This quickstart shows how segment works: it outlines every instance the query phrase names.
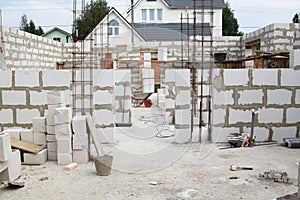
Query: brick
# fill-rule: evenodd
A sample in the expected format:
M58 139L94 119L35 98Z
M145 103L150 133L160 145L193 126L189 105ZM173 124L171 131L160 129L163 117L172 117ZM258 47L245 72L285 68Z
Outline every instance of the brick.
M278 69L254 69L252 70L253 74L253 85L263 86L264 85L268 86L272 85L277 86L278 84Z
M4 131L4 134L0 134L0 162L4 162L10 159L11 154L12 152L11 148L10 135L9 133L5 133Z
M5 105L26 105L26 92L24 91L2 91L2 104Z
M50 91L48 92L47 93L47 104L52 105L63 104L65 103L65 99L64 96L65 98L64 92L60 91Z
M100 110L94 110L93 118L96 125L106 126L111 125L115 124L114 123L114 119L113 112L110 110L102 109Z
M36 154L28 153L23 153L24 160L24 164L36 165L40 165L44 164L47 160L47 149L43 149L43 150Z
M45 70L41 73L43 73L43 87L70 87L71 79L71 75L70 71L60 70Z
M71 140L72 142L71 138L56 138L57 142L57 150L58 154L63 153L72 153L72 149Z
M269 104L284 105L291 104L292 96L292 91L287 90L283 89L279 89L277 90L268 90L267 93L267 104Z
M16 109L17 117L16 121L18 122L16 123L23 124L31 124L32 122L32 118L37 117L41 116L40 115L40 113L38 109Z
M0 71L0 88L8 88L12 87L12 71Z
M287 69L282 69L281 72L281 86L299 86L300 84L300 78L299 80L300 75L300 71L299 70Z
M54 112L55 112L54 115L54 121L55 125L62 124L66 124L71 123L72 117L72 109L70 108L56 108Z
M300 108L288 108L287 111L286 115L287 115L286 117L287 123L299 123L300 121Z
M184 109L186 110L175 110L175 124L178 125L190 125L191 121L190 122L191 118L191 111L188 109Z
M58 165L67 165L72 163L73 162L72 158L72 154L70 153L58 153L57 156Z
M46 145L47 143L46 137L46 133L34 133L33 136L34 134L33 138L34 136L34 144L41 145Z
M243 86L247 86L248 84L249 79L248 74L248 69L225 69L223 72L224 78L224 82L225 86L236 86L238 85Z
M94 70L93 75L93 82L94 86L101 87L113 87L114 83L114 74L113 76L114 71L112 70Z
M72 136L71 124L58 124L60 125L55 125L55 134L56 138L71 138Z
M99 139L101 143L111 144L115 144L116 143L115 132L115 128L98 128L96 129L99 135Z
M34 143L34 138L33 133L31 129L27 130L21 130L20 134L22 142L23 141L25 141L30 143Z
M38 87L40 86L39 79L39 71L23 70L18 70L16 71L15 72L15 86L18 87Z
M44 91L40 92L34 91L29 91L30 93L30 105L46 105L47 103L47 93Z
M251 123L251 111L247 111L239 110L229 109L229 124L235 124L240 122L245 123Z
M129 70L118 70L114 71L114 80L116 83L125 82L131 82L131 71Z
M272 140L275 141L282 141L283 138L287 138L296 137L297 129L297 127L274 127L272 128L273 132L273 136Z
M187 129L175 129L175 138L174 142L177 144L184 144L190 142L190 132L191 132L189 128Z
M10 137L12 137L20 140L21 139L21 135L20 135L22 130L24 129L20 128L10 128L5 130L4 129L4 133L9 133Z
M246 90L242 91L239 91L240 97L238 100L238 104L242 105L253 104L262 104L263 100L263 98L264 94L262 90Z
M283 109L260 109L259 111L258 118L258 122L261 123L282 123L283 121Z
M99 90L93 93L93 101L94 105L111 104L112 104L113 100L113 94L107 90Z
M1 109L0 112L0 121L2 124L9 123L13 123L13 111L10 109Z
M225 122L226 110L224 109L214 109L213 112L213 120L212 124L224 124Z
M226 90L226 91L215 92L213 96L213 101L214 105L232 105L234 104L234 100L232 96L233 94L233 92L231 91Z
M56 152L52 152L48 150L47 154L49 162L50 161L57 161L57 152L55 151Z
M34 133L45 133L46 131L46 117L35 117L33 118L32 119L32 128Z
M73 161L74 163L83 164L87 163L89 160L88 151L85 149L81 150L74 150L73 153Z
M47 134L51 135L55 135L55 126L53 125L46 125L46 128Z
M176 92L178 93L177 94L175 98L175 105L178 106L186 105L190 105L191 101L191 97L190 90L180 90Z
M175 79L175 85L177 86L190 87L190 70L186 69L181 69L183 70L176 70Z
M51 135L47 134L46 137L46 141L49 142L56 142L56 139L55 135Z

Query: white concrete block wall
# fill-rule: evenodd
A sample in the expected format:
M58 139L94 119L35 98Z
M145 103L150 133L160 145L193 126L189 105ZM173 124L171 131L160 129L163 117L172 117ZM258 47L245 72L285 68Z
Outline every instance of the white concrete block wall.
M229 124L235 124L240 122L244 123L248 123L251 122L251 111L237 110L233 109L229 109Z
M13 110L9 109L0 109L0 122L4 124L12 124L14 119L13 118Z
M114 71L112 70L94 70L93 75L93 86L96 87L112 87L114 83L114 74L113 76Z
M300 104L300 89L299 89L297 90L296 91L296 95L295 102L296 104Z
M31 124L32 122L32 118L36 117L40 117L40 113L38 109L16 109L16 122L19 124Z
M189 109L179 110L181 109L176 109L175 112L175 124L178 125L190 125L191 123L191 111Z
M43 87L70 87L71 79L71 72L66 70L44 70L46 71L42 71L43 81Z
M212 129L212 142L216 142L214 143L221 142L226 142L228 141L227 136L229 136L231 132L232 133L240 133L240 132L239 128L230 128L218 127L214 126Z
M37 105L46 105L47 103L47 92L45 91L40 91L42 92L36 91L29 91L30 99L30 105L36 106Z
M16 71L15 72L15 86L18 87L38 87L40 86L39 77L39 71L23 70L18 70Z
M12 71L0 71L0 88L8 88L12 87Z
M238 104L240 105L255 104L262 104L263 102L263 97L264 95L263 90L259 89L260 90L250 90L240 91L238 92L240 96L238 100Z
M267 104L272 105L270 104L281 105L290 105L292 101L292 91L283 89L277 89L275 90L268 90L267 93Z
M175 129L175 137L174 142L177 144L183 144L187 143L191 141L191 133L190 129Z
M262 86L269 85L267 86L274 85L274 86L278 85L278 70L276 69L254 69L252 70L253 76L253 85Z
M269 129L264 128L260 127L254 127L254 136L256 137L255 140L258 141L268 141L269 137ZM243 132L247 134L251 134L251 128L245 128L244 127Z
M183 105L189 105L190 103L191 95L189 90L179 90L177 93L175 100L175 104L178 106Z
M105 126L112 125L114 122L114 115L113 111L105 109L100 109L102 110L95 110L93 116L94 121L96 125Z
M288 108L286 112L286 122L289 123L299 123L300 119L300 108Z
M5 105L26 105L26 91L22 90L24 91L2 91L2 104Z
M273 131L273 135L272 140L275 141L282 141L282 138L289 138L293 137L292 138L296 137L297 129L296 127L273 127L272 129Z
M113 101L113 94L108 90L99 90L97 91L96 91L92 94L94 95L93 100L94 105L96 105L111 104Z
M233 95L233 91L228 90L226 91L214 92L213 100L213 104L216 105L233 105L234 103Z
M259 109L258 120L259 123L283 123L283 109L273 108L265 108L263 109Z
M114 144L116 143L115 132L115 128L113 127L109 128L110 127L106 128L97 128L98 134L99 134L100 142L103 143Z
M21 131L20 134L21 140L24 141L31 143L34 143L34 138L33 131L30 129L25 129Z
M300 86L300 71L298 70L286 69L282 69L281 72L281 86Z
M249 69L226 69L223 71L223 75L224 81L225 86L239 86L237 85L243 86L247 86L249 81L248 70Z
M186 69L181 69L183 70L175 70L175 80L172 81L175 81L177 87L182 87L180 86L186 87L190 87L190 70Z

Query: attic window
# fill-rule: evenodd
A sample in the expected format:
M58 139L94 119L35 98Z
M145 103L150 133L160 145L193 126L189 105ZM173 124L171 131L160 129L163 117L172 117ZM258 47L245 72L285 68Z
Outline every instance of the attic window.
M116 20L111 20L109 23L108 31L108 35L119 35L119 22Z

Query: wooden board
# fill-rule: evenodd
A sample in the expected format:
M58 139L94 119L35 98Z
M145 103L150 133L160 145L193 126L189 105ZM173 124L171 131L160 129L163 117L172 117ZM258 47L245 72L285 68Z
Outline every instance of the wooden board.
M93 140L98 156L102 156L104 155L104 151L103 150L98 136L97 131L92 118L91 115L87 115L87 125Z
M44 149L44 147L34 144L24 141L16 139L16 138L11 137L10 140L11 138L11 146L14 148L16 148L24 151L27 152L31 153L36 154L42 150Z

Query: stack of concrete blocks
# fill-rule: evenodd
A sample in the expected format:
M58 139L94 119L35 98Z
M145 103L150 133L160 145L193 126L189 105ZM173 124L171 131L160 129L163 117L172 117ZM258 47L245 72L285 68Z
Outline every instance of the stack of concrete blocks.
M174 76L175 74L175 89L176 93L175 100L175 143L186 143L191 142L191 105L191 95L190 76L190 72L187 68L182 70L173 70L175 71Z
M115 87L114 86L115 105L115 123L125 123L130 124L131 122L131 109L130 111L131 105L131 74L130 70L116 70L114 73L114 81ZM108 100L107 102L103 102L103 104L111 103Z
M57 143L55 135L55 109L58 108L62 108L66 107L64 103L64 93L60 91L51 91L47 92L47 97L48 111L46 115L46 130L47 134L46 136L47 140L48 156L48 160L55 161L57 161Z
M99 137L101 143L106 143L115 144L115 126L114 113L115 108L114 103L115 103L114 94L114 70L94 70L93 77L93 86L94 90L93 97L94 102L93 119L95 123L96 129L98 131Z
M165 87L165 108L166 110L165 119L168 124L174 124L175 122L175 99L176 95L175 80L175 71L173 70L165 70L165 77L164 81Z
M10 138L10 134L8 133L3 133L1 134L0 135L0 182L5 181L13 181L18 178L21 174L21 164L20 151L18 150L12 150L11 147Z
M227 136L231 133L250 133L251 125L251 108L260 111L255 117L255 121L254 133L257 141L279 141L286 137L299 137L299 131L300 121L299 119L300 111L299 107L300 103L299 99L300 95L300 71L292 69L226 69L217 71L219 72L214 74L214 81L221 83L213 86L222 86L215 89L213 97L213 133L212 138L213 142L222 142L227 141Z
M72 114L72 110L69 106L68 108L56 108L54 113L55 131L55 136L57 144L57 157L58 165L67 165L71 163L72 163L72 132L71 128Z
M143 68L142 71L142 79L143 89L143 93L153 93L155 88L154 86L155 84L154 73L154 69L148 68Z
M9 128L3 131L4 133L8 133L10 136L11 137L15 138L19 140L21 140L21 132L25 130L23 128L19 128L15 127L16 128Z
M200 110L201 98L200 99L201 93L201 88L202 90L202 96L203 94L202 103L202 119L204 123L208 123L208 118L209 114L208 109L209 111L209 102L212 94L211 93L211 82L213 81L210 81L211 71L206 69L202 70L197 70L197 95L199 98L197 99L198 103L197 101L198 104L196 108L198 110ZM199 117L200 112L197 112L196 115L197 115L194 119L194 125L198 125L200 116ZM202 74L203 71L203 76ZM202 83L202 87L201 85Z
M32 137L33 139L33 143L41 146L45 146L45 148L47 143L46 136L46 118L44 117L36 117L32 118L32 130L23 130L21 133L21 139L23 138L31 142ZM24 152L23 154L24 160L24 164L36 165L40 165L45 163L47 161L48 155L47 150L46 148L36 154Z
M72 135L73 141L72 145L73 149L73 162L80 164L83 164L88 162L89 160L89 153L88 138L87 127L86 116L74 116L72 120L72 124L73 136Z

